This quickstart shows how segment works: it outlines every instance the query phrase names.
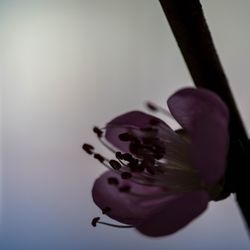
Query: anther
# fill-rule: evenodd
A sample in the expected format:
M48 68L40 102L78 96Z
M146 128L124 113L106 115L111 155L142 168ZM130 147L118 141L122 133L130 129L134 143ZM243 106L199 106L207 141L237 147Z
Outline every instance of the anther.
M146 106L150 111L155 112L160 112L168 116L169 117L173 118L170 112L160 106L155 104L151 102L146 102Z
M100 219L100 217L96 217L92 219L91 225L94 227L96 227L96 225Z
M123 172L121 175L122 179L130 179L132 176L132 174L128 172Z
M119 188L120 193L121 192L124 193L128 193L130 191L131 187L127 185L125 185Z
M99 128L95 126L93 129L93 132L98 136L96 137L101 138L103 133L103 131Z
M158 109L153 103L149 102L147 102L146 105L147 108L152 111L158 111Z
M82 149L87 153L91 155L92 154L93 154L94 147L92 145L85 143L84 145L83 143Z
M123 154L122 153L118 151L118 152L115 153L116 158L120 160L124 159L123 158Z
M105 159L103 156L97 153L95 154L94 155L95 160L96 159L101 163L103 163Z
M110 207L106 207L102 209L102 214L106 214L110 212L111 210L111 208Z
M112 168L116 170L119 170L121 167L121 165L118 161L114 160L110 160L109 163Z
M122 156L122 157L125 161L132 162L134 159L131 154L127 153L124 153Z
M107 178L108 184L116 186L118 186L119 182L117 178L113 177L109 177L108 180Z

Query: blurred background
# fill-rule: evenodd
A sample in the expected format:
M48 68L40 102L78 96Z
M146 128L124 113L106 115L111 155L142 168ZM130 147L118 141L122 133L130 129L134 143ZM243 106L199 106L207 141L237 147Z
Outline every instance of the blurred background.
M147 238L132 230L120 230L100 225L94 229L90 224L91 219L101 213L92 201L91 190L93 182L105 169L81 151L82 142L89 142L97 146L100 152L106 152L98 143L91 130L93 125L102 125L118 114L135 109L143 109L144 100L151 100L165 107L168 96L181 87L191 85L192 82L164 15L157 0L116 0L18 1L0 1L1 56L0 60L1 94L1 145L1 208L1 249L47 250L132 249L169 249L174 250L201 249L206 250L217 249L238 250L249 249L250 243L240 214L233 196L222 202L217 203L211 202L209 209L190 225L174 235L157 239ZM250 42L249 17L250 1L216 0L207 1L203 0L202 4L221 59L247 128L250 126L249 83L250 76L249 47Z

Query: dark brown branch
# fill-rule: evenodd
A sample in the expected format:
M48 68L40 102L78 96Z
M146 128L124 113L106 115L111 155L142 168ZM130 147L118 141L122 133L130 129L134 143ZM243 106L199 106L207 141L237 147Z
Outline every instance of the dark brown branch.
M215 49L199 0L159 0L161 5L170 25L188 68L196 86L206 88L218 94L224 101L227 105L230 111L230 138L229 163L226 174L226 184L225 191L230 192L236 192L238 202L247 223L250 228L250 208L246 201L247 199L247 177L250 176L248 150L248 137L234 100L226 77Z

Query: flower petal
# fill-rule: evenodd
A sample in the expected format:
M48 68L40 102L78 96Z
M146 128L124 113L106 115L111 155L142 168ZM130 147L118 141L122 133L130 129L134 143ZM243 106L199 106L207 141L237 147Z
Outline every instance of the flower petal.
M126 113L115 118L108 123L106 127L106 132L105 136L106 138L111 144L119 149L124 152L129 152L129 142L119 140L119 135L123 133L128 132L129 128L144 128L150 126L152 121L155 121L163 126L167 126L168 127L163 121L155 117L139 111L132 111L127 113Z
M137 184L131 181L127 180L122 180L120 176L116 173L111 171L107 171L96 180L93 187L92 192L93 199L97 206L102 209L106 207L110 207L111 211L107 215L112 218L122 223L130 224L135 226L141 224L143 220L160 210L161 210L162 204L164 204L168 201L175 199L176 196L167 196L161 188L157 187L151 187ZM125 185L129 185L131 188L131 193L121 193L118 188ZM108 178L115 177L119 182L119 187L115 186L108 184Z
M208 194L203 191L195 191L197 192L187 193L177 197L171 201L166 202L162 205L161 210L157 214L153 214L150 218L146 219L143 223L136 228L139 231L143 234L149 236L156 237L168 235L174 233L185 226L195 218L201 214L206 208L209 200Z
M191 154L195 165L198 170L201 177L207 184L212 184L218 181L222 176L225 170L226 160L228 150L229 138L228 126L229 116L228 109L221 99L215 94L208 90L200 88L197 89L193 88L186 88L177 92L169 98L167 103L171 113L177 121L187 132L191 138L192 146Z

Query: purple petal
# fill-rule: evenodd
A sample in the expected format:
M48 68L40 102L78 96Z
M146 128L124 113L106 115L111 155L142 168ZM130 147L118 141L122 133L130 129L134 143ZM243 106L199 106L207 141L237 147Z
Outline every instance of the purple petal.
M184 194L171 201L163 203L161 209L157 214L153 214L150 218L146 219L141 225L137 227L137 230L144 234L148 236L156 237L168 235L174 233L185 226L195 218L201 214L206 208L209 200L208 194L203 191L198 191L190 193Z
M107 215L112 218L122 223L133 225L135 226L140 224L147 218L161 209L164 204L176 198L176 196L168 196L163 193L162 189L158 187L152 187L141 185L136 184L131 181L127 180L122 180L120 176L114 172L110 171L107 171L96 180L93 187L92 192L93 199L97 206L102 209L106 207L110 207L111 211ZM133 194L127 193L121 193L118 188L125 185L129 185ZM119 183L119 187L108 184L108 178L113 177L118 179ZM162 194L163 194L159 199L154 198ZM141 196L135 196L134 194L137 194Z
M195 166L198 170L201 177L206 183L211 184L219 180L222 176L225 169L229 140L228 124L229 116L227 107L219 97L212 92L204 89L186 88L177 92L168 99L168 106L173 116L189 135L192 143L192 156Z
M123 133L128 132L128 127L135 128L144 128L148 126L152 126L151 123L152 120L156 121L164 126L167 126L163 121L155 117L139 111L132 111L127 113L126 113L115 118L108 123L106 127L106 132L105 136L106 138L111 144L119 149L124 152L129 152L129 143L127 142L121 141L118 136Z

